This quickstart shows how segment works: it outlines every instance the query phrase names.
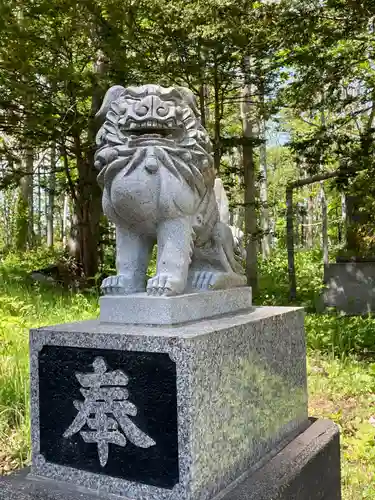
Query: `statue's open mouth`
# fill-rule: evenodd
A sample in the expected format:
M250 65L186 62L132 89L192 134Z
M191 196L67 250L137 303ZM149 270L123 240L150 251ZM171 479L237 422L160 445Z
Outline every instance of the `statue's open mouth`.
M161 137L167 137L171 135L171 131L164 129L150 129L146 128L144 129L139 129L131 131L131 134L139 137L142 136L151 135Z
M153 136L164 137L166 138L170 136L175 132L180 129L174 119L170 119L164 122L157 120L132 121L128 121L125 125L121 127L122 132L136 136Z

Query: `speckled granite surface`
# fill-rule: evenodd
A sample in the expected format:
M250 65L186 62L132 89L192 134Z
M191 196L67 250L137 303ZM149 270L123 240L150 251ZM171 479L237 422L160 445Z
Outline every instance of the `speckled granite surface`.
M319 420L312 423L305 432L300 434L277 454L258 468L255 472L245 473L235 485L232 485L211 500L341 500L340 469L340 447L338 427L332 422L325 420ZM0 500L98 500L118 500L118 496L107 495L103 496L100 492L95 493L68 483L49 480L30 478L28 469L24 469L7 477L0 477Z
M138 500L166 499L171 500L209 500L247 471L257 466L264 457L279 451L280 443L292 438L307 425L307 397L303 313L300 309L271 307L257 308L254 312L193 323L178 327L154 327L102 324L97 321L92 321L42 328L31 332L32 467L32 474L72 483L104 495L111 493ZM104 469L100 474L46 460L40 452L39 357L44 346L66 346L72 348L105 350L142 353L167 353L176 366L177 417L178 425L178 459L179 479L173 488L160 488L145 480L136 483L125 478L107 475ZM143 431L149 432L145 420Z
M141 293L130 295L108 295L100 298L100 321L104 322L124 324L173 325L219 316L253 310L252 303L252 292L249 286L229 289L198 292L169 297L161 296L150 296L145 293Z

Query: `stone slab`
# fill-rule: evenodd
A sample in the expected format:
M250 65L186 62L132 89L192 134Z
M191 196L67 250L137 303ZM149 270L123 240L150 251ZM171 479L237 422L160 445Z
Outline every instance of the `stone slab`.
M306 356L303 312L300 308L260 307L251 312L201 321L173 327L115 324L90 321L52 326L34 330L30 333L32 469L34 475L75 484L99 492L102 496L113 494L137 500L208 500L265 457L295 437L307 424ZM84 443L79 433L64 440L64 430L78 414L74 402L83 400L77 380L77 373L92 373L93 361L103 358L111 370L122 370L128 377L129 402L134 403L138 412L133 422L157 444L145 450L110 445L109 458L127 463L156 461L165 455L165 446L158 443L164 421L171 422L163 432L170 441L168 446L177 449L178 477L162 485L160 471L136 479L128 470L113 468L110 476L106 468L98 469L98 443ZM84 446L80 464L72 460L70 453L77 446ZM175 428L173 421L178 427L177 437L170 436ZM144 371L136 372L141 363ZM174 376L175 393L171 390ZM150 404L154 411L148 413Z
M324 269L324 281L326 285L323 294L323 302L326 307L333 307L343 313L350 315L366 315L375 311L375 262L341 262L326 265Z
M234 488L230 488L214 500L341 500L341 476L340 453L340 439L338 426L329 420L317 420L313 419L310 427L296 438L268 462L253 473L247 474Z
M248 471L237 482L232 484L223 492L212 499L215 500L341 500L339 431L336 425L326 420L318 420L291 442L271 459L254 471ZM114 500L119 498L112 495L95 494L83 488L73 487L67 483L38 479L30 479L28 468L5 478L0 478L0 500L94 500L99 498L103 500ZM224 457L215 457L220 461Z
M239 312L252 310L252 294L250 286L228 289L199 292L170 297L158 296L150 296L145 293L140 293L131 295L115 296L108 295L100 298L100 321L112 323L127 324L172 325L201 320L226 314L234 314Z

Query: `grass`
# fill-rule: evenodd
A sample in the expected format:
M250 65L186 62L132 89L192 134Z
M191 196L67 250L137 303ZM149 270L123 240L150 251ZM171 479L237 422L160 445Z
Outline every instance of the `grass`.
M342 454L343 494L344 500L375 499L375 357L373 352L375 344L375 320L371 318L346 318L331 314L325 315L317 314L314 310L322 280L322 267L319 252L305 253L297 254L297 276L299 300L310 311L306 318L307 343L309 348L308 367L310 399L310 415L329 418L340 426L342 434ZM71 293L58 288L44 287L32 283L28 277L29 271L52 262L55 255L35 252L24 256L9 255L0 262L0 475L26 464L29 458L28 331L30 327L87 319L98 316L97 296ZM261 283L262 291L259 300L261 304L287 304L287 278L286 255L280 251L270 260L261 264Z
M59 287L53 288L33 283L27 276L32 269L38 268L49 263L54 256L43 253L39 254L34 252L28 255L19 256L11 255L0 262L0 475L29 462L29 414L28 373L28 332L30 328L46 325L92 318L98 315L97 297L90 295L77 294L65 291Z
M321 417L330 419L340 426L341 433L342 475L343 500L375 499L375 363L361 361L351 358L340 360L315 353L308 358L308 367L310 402L310 415L317 417Z

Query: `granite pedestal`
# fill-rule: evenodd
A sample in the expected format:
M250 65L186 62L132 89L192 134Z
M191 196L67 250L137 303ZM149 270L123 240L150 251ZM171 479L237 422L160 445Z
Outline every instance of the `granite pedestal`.
M259 308L254 311L200 321L173 327L129 325L91 321L47 327L32 331L30 345L32 425L32 475L72 483L104 494L110 493L134 499L203 500L211 498L270 453L302 431L307 426L307 398L303 314L301 310L292 308ZM108 373L123 372L128 379L123 405L131 405L126 418L154 444L143 448L122 426L107 432L120 432L129 439L124 447L113 434L100 456L99 435L92 435L99 427L93 407L82 418L81 425L73 425L82 405L88 405L88 381L82 385L77 374L94 376L94 360L103 360ZM96 395L96 411L99 411L99 400L104 398Z
M250 470L223 492L216 496L213 500L341 500L340 481L340 457L339 434L337 426L328 420L319 420L311 423L308 429L302 433L279 452L256 470ZM99 500L118 500L119 496L105 495L99 492L95 493L84 488L74 487L68 483L32 477L29 473L29 468L7 478L0 478L0 500Z
M263 307L243 309L241 300L235 300L231 305L237 312L170 326L91 321L45 327L30 332L32 466L27 477L0 483L9 490L13 484L34 500L39 487L49 492L45 499L64 499L65 490L85 499L92 495L105 499L116 498L131 500L193 500L230 499L230 491L236 491L262 471L280 468L280 485L284 478L283 468L293 467L292 455L284 453L290 446L308 457L309 451L300 451L314 433L307 411L306 358L302 309L297 308ZM240 295L225 291L228 300L243 295L245 303L249 300L248 290L243 289ZM178 321L187 317L173 311ZM306 443L298 440L310 431ZM321 467L323 459L319 458L317 468ZM138 319L131 310L133 321ZM238 496L259 499L264 497ZM337 443L332 445L337 453Z

